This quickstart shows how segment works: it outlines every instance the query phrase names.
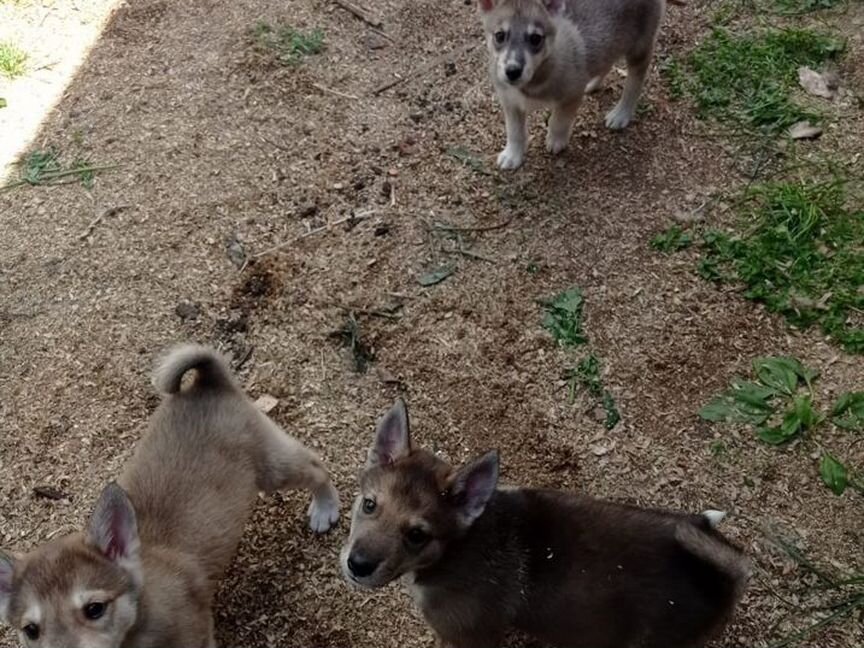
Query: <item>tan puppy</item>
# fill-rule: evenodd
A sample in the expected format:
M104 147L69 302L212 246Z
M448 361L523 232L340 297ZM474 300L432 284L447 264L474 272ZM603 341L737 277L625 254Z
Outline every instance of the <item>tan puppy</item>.
M447 648L497 648L508 630L515 627L547 643L570 648L697 648L723 629L741 595L749 573L748 560L713 528L724 515L716 510L694 515L637 508L559 491L497 488L498 454L493 451L457 469L429 452L411 446L406 408L400 400L380 421L360 485L361 491L354 508L350 535L341 555L342 570L349 582L374 589L402 576L424 616Z
M551 109L546 141L547 150L555 155L567 148L578 108L585 93L597 89L615 62L623 57L627 63L627 78L621 99L605 118L609 129L623 129L632 121L650 65L655 42L665 7L665 0L478 0L489 53L489 73L505 115L507 145L498 157L498 166L504 169L516 169L523 163L527 141L527 113L533 109L547 107Z
M219 581L234 554L259 491L271 492L282 488L307 488L312 491L311 526L317 532L327 531L338 518L338 495L319 459L257 409L235 384L223 359L210 349L187 345L172 352L155 372L154 385L166 396L150 422L149 429L117 483L107 486L96 504L86 531L51 541L18 558L0 551L0 618L16 629L24 646L52 648L209 648L215 647L211 603ZM197 373L190 387L181 390L182 377L193 368Z

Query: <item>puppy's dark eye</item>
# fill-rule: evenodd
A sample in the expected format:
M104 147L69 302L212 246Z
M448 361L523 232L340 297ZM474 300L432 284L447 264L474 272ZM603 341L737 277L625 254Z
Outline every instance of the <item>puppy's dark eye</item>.
M500 44L504 43L507 38L507 32L503 30L498 30L500 31L495 32L494 37L496 43Z
M544 39L544 35L539 33L531 33L528 37L528 41L532 48L539 48L543 43Z
M84 616L89 620L93 621L97 620L103 616L107 608L106 604L102 602L91 602L84 607L83 610Z
M419 527L412 527L405 533L405 538L408 544L418 549L428 543L431 538L429 534Z
M369 514L373 513L375 511L377 504L375 500L370 498L364 498L362 504L362 509L364 513Z
M23 631L26 636L29 640L34 641L38 640L40 633L40 629L38 625L30 623L23 627Z

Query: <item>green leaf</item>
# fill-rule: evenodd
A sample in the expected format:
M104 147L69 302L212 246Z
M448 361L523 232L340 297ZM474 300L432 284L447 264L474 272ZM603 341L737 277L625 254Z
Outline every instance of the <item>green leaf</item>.
M704 419L713 422L720 422L728 420L732 415L734 408L732 401L727 396L719 396L711 402L700 409L699 416Z
M772 389L736 378L732 383L732 388L719 396L699 411L700 418L714 422L724 421L760 425L766 421L774 412L774 407L768 400L776 394Z
M423 286L431 286L440 283L456 272L455 271L454 267L445 266L421 275L418 279L419 283Z
M577 288L572 288L560 294L550 301L544 302L546 313L543 320L543 325L562 346L574 346L586 343L587 339L582 329L582 309L584 301L581 291Z
M789 441L790 439L785 430L780 426L776 426L774 427L763 427L758 429L758 435L761 440L772 445L781 445Z
M621 419L620 413L611 394L608 390L604 390L602 400L602 404L606 414L604 425L607 430L612 430Z
M754 359L753 364L754 371L762 384L775 390L779 393L791 396L797 389L799 380L809 385L812 379L816 377L817 373L804 367L798 360L788 357L766 357Z
M839 427L855 431L864 431L864 392L849 392L842 395L832 411L833 423Z
M801 429L809 429L814 427L824 420L825 416L814 410L810 395L796 396L793 402L793 411L795 416L800 423Z
M819 470L823 482L838 496L842 495L848 485L848 472L846 467L834 457L826 452L821 458Z
M0 97L0 108L6 108L8 104L6 99L2 97Z

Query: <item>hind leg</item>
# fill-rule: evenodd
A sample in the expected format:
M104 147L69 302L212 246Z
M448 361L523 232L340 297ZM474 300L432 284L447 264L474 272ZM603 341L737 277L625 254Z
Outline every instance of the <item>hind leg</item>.
M263 445L258 479L259 487L266 492L287 489L307 489L311 491L313 498L309 508L310 526L317 533L327 532L335 523L339 515L339 496L329 477L328 472L315 454L298 441L290 436L269 419L261 415L264 422L262 426Z
M653 49L653 45L646 50L636 55L627 57L627 69L628 73L621 98L614 108L606 116L605 122L607 127L613 130L619 130L624 128L632 121L644 86L651 61Z
M555 105L549 119L546 140L546 146L548 151L554 155L561 153L568 147L579 106L581 102L581 97L567 103Z

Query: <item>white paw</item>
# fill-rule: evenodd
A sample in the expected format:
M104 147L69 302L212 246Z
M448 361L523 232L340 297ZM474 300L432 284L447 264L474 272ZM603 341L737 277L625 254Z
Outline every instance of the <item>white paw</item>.
M590 94L602 89L604 78L599 76L591 79L588 83L585 89L585 93Z
M605 123L608 128L612 130L620 130L628 126L632 120L633 116L633 111L619 105L616 105L606 116Z
M497 164L501 169L512 170L519 168L523 164L524 154L522 151L518 151L508 146L498 155Z
M569 147L569 136L567 137L554 136L551 132L547 132L546 143L546 147L548 152L554 155L558 155Z
M316 495L310 504L308 513L310 520L310 527L316 533L324 533L333 527L339 517L339 500L336 491L331 486L329 491L322 495Z

